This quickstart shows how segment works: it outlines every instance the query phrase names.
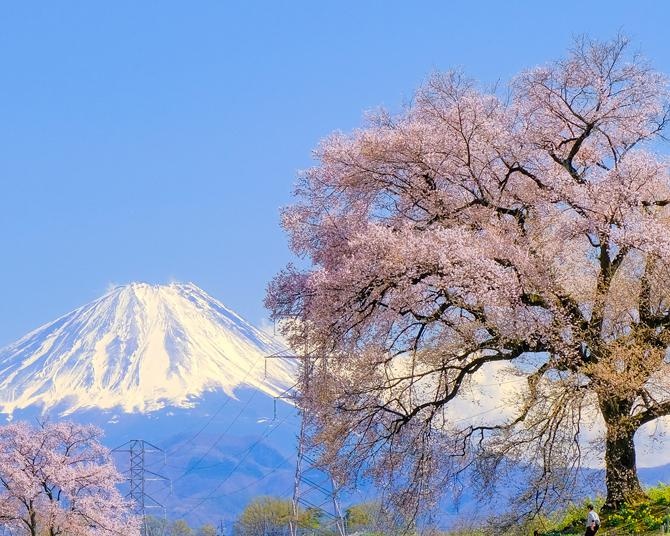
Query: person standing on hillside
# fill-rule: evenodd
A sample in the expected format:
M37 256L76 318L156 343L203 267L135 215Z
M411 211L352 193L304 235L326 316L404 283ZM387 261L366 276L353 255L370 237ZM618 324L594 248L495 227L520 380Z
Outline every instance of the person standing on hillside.
M586 523L586 529L585 536L594 536L600 527L600 519L597 513L596 513L592 504L589 504L588 507L589 512L588 513Z

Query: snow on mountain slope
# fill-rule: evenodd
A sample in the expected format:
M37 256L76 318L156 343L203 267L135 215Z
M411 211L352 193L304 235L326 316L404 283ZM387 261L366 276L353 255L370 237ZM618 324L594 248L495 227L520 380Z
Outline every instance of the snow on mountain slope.
M292 364L276 359L265 360L264 356L281 350L280 343L252 326L232 311L193 284L150 285L142 282L115 288L104 296L37 329L0 351L0 412L9 414L18 409L39 405L46 409L57 407L60 412L69 413L82 408L120 409L126 412L148 412L169 405L183 407L192 405L195 398L207 391L221 389L230 397L240 385L256 388L271 396L278 395L293 384Z

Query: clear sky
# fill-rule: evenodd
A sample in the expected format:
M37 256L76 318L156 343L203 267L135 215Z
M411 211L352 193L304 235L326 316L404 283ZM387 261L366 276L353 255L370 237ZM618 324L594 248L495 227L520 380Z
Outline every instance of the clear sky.
M669 5L666 1L413 1L136 1L57 1L0 3L0 346L105 292L111 283L192 281L258 325L266 315L262 303L266 282L291 258L278 223L278 208L288 203L297 171L310 165L311 150L329 131L355 129L365 111L382 105L396 111L430 72L459 66L486 84L507 80L516 72L562 55L574 35L585 33L605 39L623 30L658 68L670 74Z

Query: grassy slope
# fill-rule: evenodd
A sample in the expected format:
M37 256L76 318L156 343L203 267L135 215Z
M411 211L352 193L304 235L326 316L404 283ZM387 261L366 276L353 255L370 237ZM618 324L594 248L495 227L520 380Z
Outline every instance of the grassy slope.
M670 486L661 485L646 490L650 500L634 505L628 506L616 512L601 516L602 526L597 536L604 536L608 534L642 534L663 532L663 524L666 517L670 522ZM584 526L589 500L585 500L583 504L572 506L550 518L538 520L535 527L545 536L572 535L584 535ZM596 511L602 503L602 499L595 499Z

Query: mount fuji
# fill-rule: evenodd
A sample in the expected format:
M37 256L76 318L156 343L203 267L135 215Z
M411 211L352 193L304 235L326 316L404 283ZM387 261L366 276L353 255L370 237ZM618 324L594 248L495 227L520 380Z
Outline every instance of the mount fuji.
M294 363L265 357L283 350L282 341L256 328L193 284L157 285L134 283L114 288L100 298L38 328L0 351L0 414L7 419L62 418L96 424L104 430L106 444L112 449L132 439L141 439L159 447L164 452L146 453L147 468L172 480L172 489L157 482L147 483L148 505L165 505L168 518L183 518L194 524L234 519L251 497L266 494L290 496L299 418L294 408L280 397L295 384ZM119 452L117 462L122 470L128 469L129 457Z
M193 404L192 398L217 388L230 395L242 384L257 389L271 396L277 396L293 384L293 373L288 363L269 359L266 367L259 367L265 356L281 350L280 343L252 326L228 308L192 284L172 284L164 286L135 283L115 288L104 296L37 329L0 351L0 412L12 414L14 410L38 404L47 409L59 406L60 414L91 407L102 409L118 408L126 412L149 412L169 405L183 407Z

